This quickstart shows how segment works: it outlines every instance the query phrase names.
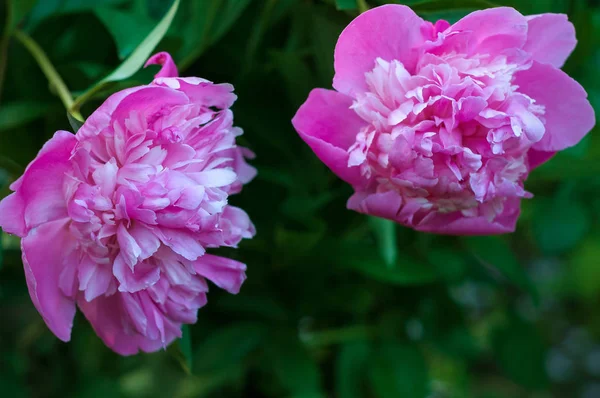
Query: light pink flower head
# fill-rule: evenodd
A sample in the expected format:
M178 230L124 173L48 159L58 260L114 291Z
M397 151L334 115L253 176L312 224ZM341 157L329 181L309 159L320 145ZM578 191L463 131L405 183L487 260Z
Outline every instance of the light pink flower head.
M524 182L531 170L551 157L555 152L577 144L594 125L595 117L585 91L579 84L559 69L576 45L574 28L565 15L545 14L525 17L512 8L494 8L472 13L453 25L443 20L434 24L424 21L405 5L387 5L370 10L357 17L340 35L335 51L334 91L315 88L293 119L294 127L319 158L341 178L353 186L356 193L348 200L348 209L386 218L421 231L451 234L494 234L514 231L521 199L533 196L524 189Z
M160 63L163 67L151 84L123 90L109 97L87 120L76 135L60 130L47 142L19 179L10 186L14 192L0 203L0 226L7 232L20 236L26 277L32 300L51 331L62 340L69 341L76 304L108 347L123 355L159 350L181 335L181 325L195 323L198 309L206 303L207 279L231 293L237 293L245 278L245 264L207 253L211 248L236 246L242 238L251 238L256 232L245 211L228 204L228 196L238 192L256 173L243 159L252 155L249 151L236 146L236 139L243 131L232 125L233 117L230 107L236 99L230 84L214 84L198 77L180 78L169 54L161 53L150 59L149 64Z

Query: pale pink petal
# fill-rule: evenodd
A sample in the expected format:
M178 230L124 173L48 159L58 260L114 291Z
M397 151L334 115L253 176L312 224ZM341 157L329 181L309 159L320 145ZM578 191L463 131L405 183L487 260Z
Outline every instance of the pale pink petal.
M196 260L193 264L195 271L202 276L210 280L219 287L233 294L239 293L242 284L246 278L246 265L234 260L208 254L206 254Z
M168 52L160 52L150 57L145 64L144 67L148 67L150 65L161 65L161 68L157 74L155 74L155 78L164 77L178 77L178 71L176 66L171 56Z
M354 142L356 136L365 123L350 107L352 103L352 99L346 95L329 90L321 89L313 89L307 100L300 108L294 117L292 123L304 141L310 146L317 156L336 174L345 181L355 186L363 185L364 181L358 167L348 168L348 149Z
M70 265L65 264L66 260L70 258L68 254L75 249L75 242L71 237L68 231L68 219L61 219L42 224L34 228L22 239L21 244L23 261L28 288L33 303L50 330L60 339L64 341L69 341L74 316L76 308L73 299L67 297L61 289L59 281L62 270Z
M550 65L535 62L530 69L516 73L515 84L519 86L519 91L535 99L536 103L545 107L544 115L546 131L542 139L532 147L537 150L550 152L561 150L577 144L595 125L595 115L590 103L587 99L587 94L581 85L562 71Z
M541 63L549 64L558 68L562 67L568 57L574 49L577 43L574 26L568 19L567 15L561 14L548 14L532 15L526 17L528 25L527 41L523 49L532 55L533 59Z
M407 70L412 71L417 63L418 46L424 43L425 39L422 34L421 27L425 22L408 7L401 5L384 5L363 13L351 22L340 35L335 49L334 60L335 75L333 81L333 87L340 92L350 95L366 91L367 89L365 74L373 69L377 57L387 61L399 60Z

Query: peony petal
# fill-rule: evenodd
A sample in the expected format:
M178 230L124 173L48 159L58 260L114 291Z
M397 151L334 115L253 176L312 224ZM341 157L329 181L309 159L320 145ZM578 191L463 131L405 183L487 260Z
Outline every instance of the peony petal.
M355 186L360 186L364 184L364 180L361 175L358 167L348 168L348 149L354 141L359 130L366 124L350 107L352 103L352 99L346 95L329 90L321 89L313 89L307 100L300 108L294 117L292 123L304 141L310 146L317 156L322 161L337 175L345 181Z
M361 14L348 25L341 34L336 45L334 56L334 63L335 75L333 81L333 87L340 92L350 95L366 91L365 73L372 70L378 57L388 61L397 60L401 62L408 71L413 71L417 61L417 47L425 41L421 29L425 22L408 7L401 5L384 5L370 10Z
M108 347L121 355L132 355L137 353L141 349L147 352L156 351L163 347L163 343L159 340L153 340L136 333L130 319L130 314L126 311L123 296L130 293L117 293L108 297L102 296L88 302L82 299L78 301L78 305L81 310L92 326L96 333ZM170 336L170 340L167 344L174 340L176 336Z
M246 265L234 260L208 254L206 254L196 260L193 264L195 271L202 276L210 280L219 287L233 294L239 293L241 286L246 278Z
M429 214L414 227L418 231L452 235L489 235L509 233L514 232L516 228L516 223L520 213L520 200L517 198L508 198L504 204L504 210L493 222L489 222L485 216L473 217L465 217L459 212L445 213L433 212Z
M568 19L567 15L561 14L547 14L527 16L528 28L527 41L523 48L527 52L531 54L534 60L542 63L549 64L557 68L561 68L574 49L577 43L574 26Z
M557 152L550 152L538 151L534 149L530 149L527 154L529 163L529 167L531 170L538 167L543 164L554 156Z
M33 228L43 223L59 219L67 216L67 207L63 192L63 181L66 173L70 168L70 154L76 142L74 134L64 131L58 131L42 148L35 159L28 165L23 176L12 187L16 189L15 193L4 199L0 205L0 226L7 232L16 234L22 237L26 234L28 229Z
M150 65L160 65L162 66L158 73L154 76L155 78L164 77L178 77L178 71L176 66L171 56L168 52L160 52L150 57L145 64L144 67L148 67Z
M470 55L479 54L491 54L496 55L513 48L521 49L527 41L527 19L512 7L498 7L472 12L450 27L449 32L461 32L464 33L447 37L441 48L447 53L452 50Z
M163 228L156 228L155 233L161 241L175 252L188 260L192 261L203 255L205 253L205 249L198 240L194 237L192 233L188 231L161 227Z
M21 237L26 234L26 227L24 217L25 204L20 195L16 192L9 195L0 201L0 227L7 233L14 234Z
M74 316L76 311L75 302L71 299L64 295L60 287L60 276L64 267L72 265L63 264L65 260L74 257L67 255L75 249L75 243L68 231L68 218L45 223L32 229L21 241L22 254L25 273L30 295L34 305L51 331L60 339L64 341L69 341Z
M546 131L542 139L532 147L537 150L550 152L561 150L575 145L594 127L595 117L593 109L587 98L587 94L581 85L562 71L549 65L534 62L530 69L517 73L514 81L519 87L519 91L535 99L536 103L545 107L545 115L544 113Z

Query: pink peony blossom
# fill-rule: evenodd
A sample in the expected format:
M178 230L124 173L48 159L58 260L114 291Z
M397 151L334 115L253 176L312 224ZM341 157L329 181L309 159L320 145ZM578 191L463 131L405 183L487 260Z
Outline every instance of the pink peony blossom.
M576 45L574 28L564 15L546 14L525 17L512 8L494 8L472 13L453 25L441 20L434 24L424 21L405 5L387 5L370 10L357 17L340 35L335 51L333 87L338 91L314 89L292 121L302 138L331 170L354 187L355 193L348 201L348 209L386 218L421 231L451 234L494 234L514 231L520 208L520 199L533 196L524 189L524 182L531 170L551 157L555 152L577 144L594 125L595 117L585 91L579 84L559 69Z
M33 303L52 332L62 340L69 341L76 304L108 347L123 355L155 351L181 336L181 325L195 323L198 309L206 303L207 279L231 293L237 293L246 277L244 263L206 253L208 249L222 246L235 247L242 238L251 238L256 232L245 211L228 204L228 196L237 192L254 177L256 171L243 160L253 154L234 143L243 130L232 126L233 116L230 107L236 99L230 84L215 84L197 77L179 78L170 54L160 53L150 59L148 64L161 63L163 67L151 84L123 90L109 97L88 119L76 135L60 130L47 142L19 179L11 185L13 193L0 202L0 225L5 231L20 236L27 283Z

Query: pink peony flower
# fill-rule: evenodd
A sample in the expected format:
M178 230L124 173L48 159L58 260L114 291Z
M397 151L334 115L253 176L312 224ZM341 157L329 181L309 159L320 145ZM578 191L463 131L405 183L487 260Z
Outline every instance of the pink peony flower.
M525 17L512 8L494 8L472 13L453 25L443 20L434 24L424 21L405 5L387 5L370 10L357 17L340 35L335 51L334 91L315 88L292 121L302 138L331 170L354 187L355 193L348 201L348 209L390 219L420 231L450 234L494 234L514 231L521 199L533 196L524 189L524 182L530 171L551 157L555 152L577 144L594 125L595 117L585 91L579 84L559 69L576 45L574 28L564 15L546 14Z
M207 279L231 293L237 293L246 277L244 263L206 253L208 249L222 246L235 247L242 238L251 238L256 232L245 211L228 204L228 196L237 192L254 177L256 171L243 160L252 153L235 145L235 139L243 130L232 126L233 116L230 107L236 99L230 84L215 84L197 77L179 78L170 54L162 53L151 58L147 64L159 63L164 66L150 85L126 89L111 96L94 112L76 134L60 130L47 142L19 179L11 185L13 193L0 202L0 226L7 232L20 236L27 283L33 303L52 332L62 340L69 341L76 304L108 347L123 355L155 351L181 336L181 325L195 323L198 309L206 303Z

